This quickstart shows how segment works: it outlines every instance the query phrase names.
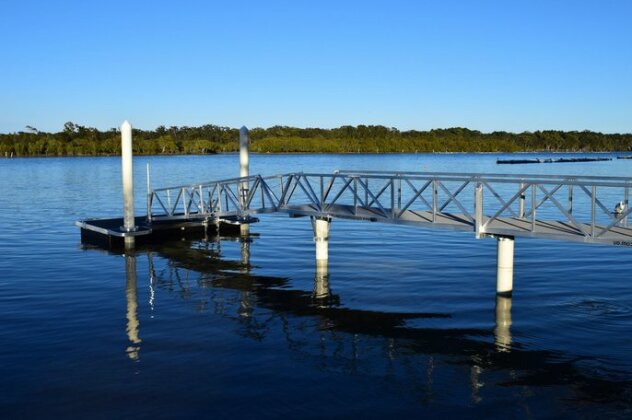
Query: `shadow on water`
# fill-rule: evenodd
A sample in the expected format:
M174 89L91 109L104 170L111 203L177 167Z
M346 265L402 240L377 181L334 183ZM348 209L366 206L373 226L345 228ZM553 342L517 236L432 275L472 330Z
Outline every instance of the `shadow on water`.
M399 359L403 369L419 369L419 359L425 361L425 372L413 387L421 390L425 403L433 400L432 383L442 365L465 370L464 379L470 386L470 401L475 404L481 401L479 394L484 386L500 388L553 389L558 399L571 404L573 410L589 404L605 405L619 414L632 408L632 381L620 379L606 372L592 372L583 365L591 359L548 350L529 349L511 340L511 298L498 297L495 309L496 323L494 329L443 327L434 322L432 327L407 326L409 320L451 320L451 313L422 312L408 313L370 311L345 307L341 296L335 294L326 264L316 264L313 291L291 289L291 279L256 275L251 272L249 239L240 241L241 261L222 259L221 241L217 238L206 241L177 241L156 245L137 252L135 256L126 256L128 358L138 361L141 342L137 315L135 258L148 257L152 301L155 287L178 294L183 300L192 301L200 291L234 291L237 297L229 302L223 294L211 296L210 303L199 302L199 311L212 304L214 312L236 321L243 336L261 341L269 334L277 333L284 336L289 350L314 358L322 366L344 372L356 372L360 362L369 358L363 351L371 353L369 366L363 365L363 371L388 372L379 363L391 366ZM321 345L326 341L333 347L328 350ZM273 321L280 321L280 327L273 325ZM328 333L330 339L322 341Z

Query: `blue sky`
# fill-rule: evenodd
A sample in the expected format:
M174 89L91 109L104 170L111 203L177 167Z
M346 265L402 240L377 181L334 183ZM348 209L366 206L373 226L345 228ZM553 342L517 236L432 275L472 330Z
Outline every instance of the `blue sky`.
M126 118L137 128L152 129L160 125L199 125L333 127L349 124L380 124L406 130L461 126L488 132L497 130L516 131L548 129L632 132L632 1L509 1L299 1L54 1L3 0L0 4L0 132L20 131L28 124L45 131L60 131L66 121L104 129L117 126Z

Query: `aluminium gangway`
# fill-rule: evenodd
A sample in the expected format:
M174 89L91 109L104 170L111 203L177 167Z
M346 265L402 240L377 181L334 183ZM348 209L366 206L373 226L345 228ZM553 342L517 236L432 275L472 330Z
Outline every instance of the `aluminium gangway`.
M632 228L627 224L630 211L628 203L632 178L617 177L454 173L358 171L340 170L330 174L297 173L269 176L250 176L190 185L153 189L148 196L148 221L153 222L242 220L246 222L251 215L282 212L294 217L307 216L317 219L341 218L473 232L478 237L530 237L626 246L632 246Z

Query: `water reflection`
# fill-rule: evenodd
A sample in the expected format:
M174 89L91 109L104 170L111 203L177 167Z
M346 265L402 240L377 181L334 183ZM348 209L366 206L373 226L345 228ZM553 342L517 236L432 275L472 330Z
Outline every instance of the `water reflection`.
M155 268L153 263L153 259L151 253L147 253L148 258L149 282L149 305L151 314L149 318L153 318L153 314L155 307L154 308L155 296L155 291L154 287L156 279Z
M240 240L240 246L241 262L242 266L240 270L243 273L248 273L250 270L250 253L251 239L247 237L242 237Z
M130 345L127 347L126 352L129 358L134 361L139 360L140 346L141 340L139 336L139 322L137 314L138 310L137 283L136 256L125 254L125 261L126 283L126 293L127 309L126 314L127 322L126 331Z
M471 394L470 399L473 403L477 404L482 401L481 390L485 384L481 380L483 369L480 364L481 360L477 357L472 358L472 365L470 369L470 380Z
M332 278L327 264L316 264L313 289L308 291L292 289L289 278L254 275L250 262L250 243L240 242L241 260L233 261L220 258L219 243L199 242L178 242L158 246L152 249L152 259L157 255L159 263L150 262L152 273L149 280L159 289L176 292L186 301L205 301L205 305L193 305L201 311L209 310L235 322L239 334L259 341L270 335L275 337L281 334L288 349L301 355L301 360L311 361L321 369L354 374L360 372L392 382L403 381L406 389L414 390L425 404L441 399L447 376L450 381L457 379L470 390L464 398L475 406L514 386L516 390L512 395L528 413L528 396L544 387L552 387L569 402L628 402L632 393L632 381L615 380L607 375L596 376L583 367L590 359L548 350L524 348L512 338L512 298L498 297L495 306L495 324L493 328L460 328L448 312L397 313L348 308L342 304L342 298L331 291Z
M248 225L240 225L241 232L240 243L241 266L240 271L241 274L248 274L250 271L250 247L251 241L248 236L249 230ZM240 304L238 313L240 317L248 318L252 315L253 309L253 305L251 301L250 291L240 291Z
M495 312L496 326L494 330L496 347L497 347L498 351L509 352L511 348L512 339L510 329L512 322L511 312L512 302L512 297L497 296L496 301Z
M317 301L321 302L326 303L327 299L331 294L329 286L328 260L316 260L316 266L314 283L313 296Z

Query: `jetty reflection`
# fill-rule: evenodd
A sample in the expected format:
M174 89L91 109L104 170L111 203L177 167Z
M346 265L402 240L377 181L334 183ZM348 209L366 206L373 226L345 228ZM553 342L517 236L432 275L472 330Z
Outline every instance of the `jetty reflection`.
M125 255L126 289L126 299L127 305L126 318L127 320L126 331L129 342L126 352L129 358L135 361L139 359L141 338L139 336L138 304L137 289L137 280L136 257L133 255Z
M632 389L632 383L593 377L580 367L588 359L548 350L524 348L512 338L512 298L497 296L490 328L455 328L450 312L422 312L406 313L373 311L343 307L341 296L334 294L335 282L326 263L315 264L313 290L294 290L287 278L256 275L250 263L250 242L240 241L241 260L222 259L219 237L208 241L180 241L157 246L148 254L155 271L151 275L154 287L176 293L200 311L210 311L235 321L240 334L260 341L273 331L282 331L288 348L316 362L322 368L354 372L359 369L394 378L402 369L411 373L400 377L420 392L422 401L431 402L436 398L435 383L441 383L441 365L460 366L463 370L463 381L470 389L470 403L477 404L485 398L486 383L504 387L517 387L527 395L524 387L562 386L573 401L623 401ZM433 326L423 326L425 318ZM445 326L440 327L442 318L446 320ZM409 324L416 319L414 327Z
M240 247L241 263L240 274L248 274L250 271L250 248L251 240L248 236L249 230L247 225L241 225L242 236L240 238ZM246 318L251 317L253 310L253 306L251 300L250 291L241 291L239 315Z

